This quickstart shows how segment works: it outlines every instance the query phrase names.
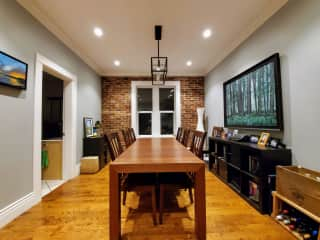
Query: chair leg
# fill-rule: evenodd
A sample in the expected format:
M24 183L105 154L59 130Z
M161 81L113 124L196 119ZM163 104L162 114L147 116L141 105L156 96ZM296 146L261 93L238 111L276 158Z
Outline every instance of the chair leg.
M128 190L124 189L123 194L123 203L121 203L125 206L126 203L127 191Z
M192 189L190 186L188 189L189 194L190 202L193 203L193 198Z
M156 225L157 225L156 212L157 212L156 199L156 190L154 186L152 189L152 208L153 224Z
M159 194L159 224L162 224L163 222L163 214L164 198L164 187L161 183L160 185Z

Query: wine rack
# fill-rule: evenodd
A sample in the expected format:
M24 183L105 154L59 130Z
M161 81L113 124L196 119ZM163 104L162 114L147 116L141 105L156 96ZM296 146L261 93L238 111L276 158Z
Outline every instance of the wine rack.
M272 216L275 220L277 222L299 240L303 240L308 239L312 240L317 239L315 240L320 240L320 217L293 202L282 195L275 191L272 193L273 197L273 209ZM286 205L297 211L300 216L302 216L310 222L314 222L311 224L316 225L316 226L314 231L318 234L314 236L313 237L311 233L306 233L308 236L308 238L304 237L304 233L299 233L296 229L292 229L289 227L291 223L284 223L283 219L280 220L276 217L282 216L283 210L288 207L283 207Z

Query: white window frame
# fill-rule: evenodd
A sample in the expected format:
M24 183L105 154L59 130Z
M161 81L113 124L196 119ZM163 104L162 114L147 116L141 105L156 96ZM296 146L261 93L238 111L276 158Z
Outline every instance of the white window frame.
M160 135L161 128L159 127L161 123L160 117L160 113L170 112L170 113L174 112L174 134L176 134L177 129L181 124L181 115L180 92L180 81L166 81L165 84L160 86L152 85L152 81L132 81L131 84L131 125L134 129L136 133L137 137L172 137L173 135ZM159 111L159 109L153 109L152 118L152 135L139 135L138 122L137 99L137 88L153 88L153 90L157 88L175 88L175 111ZM158 96L159 91L155 91L157 92L153 96L153 106L160 106L155 102L159 102L159 94Z

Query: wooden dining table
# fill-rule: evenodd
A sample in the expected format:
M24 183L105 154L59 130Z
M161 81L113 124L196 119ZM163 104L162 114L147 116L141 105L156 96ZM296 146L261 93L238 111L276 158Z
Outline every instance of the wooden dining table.
M195 225L195 233L198 239L202 240L206 239L206 223L205 178L205 163L187 149L174 138L139 138L129 147L115 160L110 165L110 205L109 209L110 213L110 227L109 232L110 240L121 240L121 216L119 176L124 173L145 173L176 172L192 172L195 174L194 195Z

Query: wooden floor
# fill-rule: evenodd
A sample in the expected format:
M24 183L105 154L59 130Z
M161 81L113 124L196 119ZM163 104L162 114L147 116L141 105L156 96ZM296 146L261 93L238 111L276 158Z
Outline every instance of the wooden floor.
M109 205L109 169L107 167L95 175L83 175L63 185L44 198L42 202L34 207L1 230L0 229L0 240L43 240L50 239L59 240L63 239L67 240L108 239ZM295 239L268 216L260 214L220 181L212 173L206 172L207 212L207 240L223 239L228 240L234 239L249 240L291 240ZM190 204L187 192L181 191L177 197L169 197L167 207L172 207L164 214L164 225L152 226L150 196L146 195L139 196L134 193L128 194L126 207L122 209L122 227L123 239L155 240L159 239L164 240L195 239L193 232L193 205Z

